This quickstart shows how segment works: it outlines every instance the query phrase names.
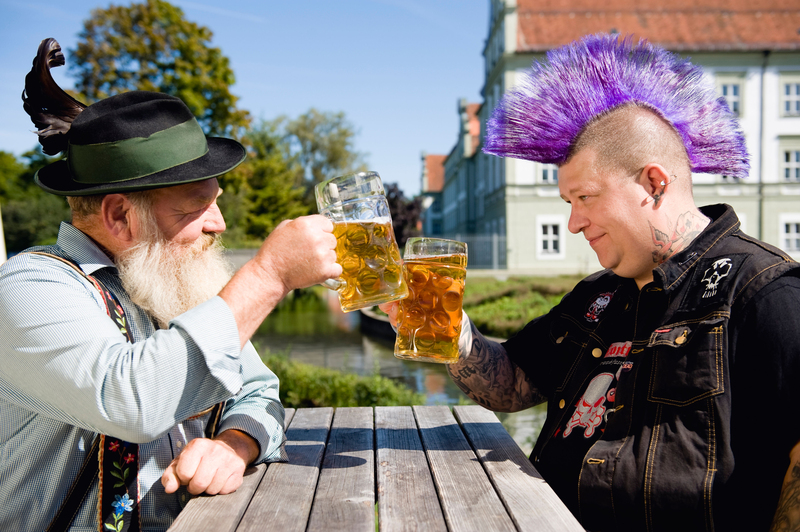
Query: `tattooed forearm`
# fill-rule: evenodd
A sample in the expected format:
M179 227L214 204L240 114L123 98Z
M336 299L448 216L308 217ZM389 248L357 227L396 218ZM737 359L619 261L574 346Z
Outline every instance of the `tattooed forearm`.
M777 508L770 531L774 532L795 531L800 530L800 463L795 461L790 467L788 472L785 478Z
M455 364L448 365L448 371L455 384L467 395L477 403L491 410L513 412L538 404L544 400L531 386L524 374L508 357L502 346L483 337L473 325L473 340L471 353L466 360L461 360Z
M650 225L654 248L652 252L653 260L654 264L660 264L666 261L673 255L685 247L705 228L709 221L706 217L698 213L688 211L679 216L677 222L673 225L671 221L667 221L667 228L664 230L657 228L651 223Z

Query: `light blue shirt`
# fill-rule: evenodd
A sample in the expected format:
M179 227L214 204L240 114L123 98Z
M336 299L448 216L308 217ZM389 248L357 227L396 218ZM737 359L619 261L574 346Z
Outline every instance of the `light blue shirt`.
M203 436L207 416L193 420L188 419L221 401L227 401L220 431L236 428L250 434L260 445L259 461L285 461L284 410L278 399L278 378L265 366L250 342L241 350L239 333L231 310L218 296L173 319L168 329L157 330L148 315L132 303L122 287L112 262L86 235L69 224L62 223L56 246L36 249L71 258L87 274L93 275L117 297L125 312L134 341L131 345L107 314L99 291L71 267L52 258L22 253L0 266L0 531L42 531L53 518L98 432L140 445L141 518L143 531L166 530L190 497L184 486L172 494L166 494L159 480L166 467L191 439ZM96 532L97 482L73 523L72 531Z

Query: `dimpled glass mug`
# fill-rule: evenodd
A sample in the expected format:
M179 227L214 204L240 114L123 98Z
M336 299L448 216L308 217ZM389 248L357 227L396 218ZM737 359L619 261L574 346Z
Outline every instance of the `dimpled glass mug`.
M388 204L380 177L376 172L361 172L332 178L315 186L315 195L319 212L334 222L334 234L337 239L336 251L337 261L344 269L340 279L325 281L325 286L338 292L342 310L347 312L405 298L409 292L403 274L402 262L394 233Z
M458 241L433 238L417 237L408 239L405 247L404 258L407 282L409 286L409 297L399 302L397 332L394 353L398 358L430 362L453 363L458 360L458 345L462 321L462 303L466 276L467 256L467 244Z

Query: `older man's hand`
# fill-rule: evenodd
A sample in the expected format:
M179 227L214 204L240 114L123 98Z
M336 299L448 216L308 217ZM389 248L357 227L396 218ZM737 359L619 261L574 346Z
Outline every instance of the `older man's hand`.
M228 430L220 434L216 439L198 438L191 440L176 458L170 464L162 476L161 481L167 493L173 493L182 485L187 485L190 493L194 494L207 493L212 495L232 493L241 486L246 468L258 455L259 450L258 445L251 437L237 430Z
M336 239L333 233L333 222L320 215L311 215L281 222L262 245L255 259L265 270L273 272L283 283L287 291L319 284L330 278L341 276L342 268L336 261Z

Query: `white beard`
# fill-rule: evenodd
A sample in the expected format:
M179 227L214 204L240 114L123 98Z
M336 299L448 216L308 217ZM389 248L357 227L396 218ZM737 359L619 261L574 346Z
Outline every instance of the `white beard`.
M231 279L233 268L224 255L223 247L217 234L204 234L190 246L169 242L158 236L136 244L119 257L117 265L121 282L133 302L153 317L161 328L167 328L170 320L217 295L221 289Z

